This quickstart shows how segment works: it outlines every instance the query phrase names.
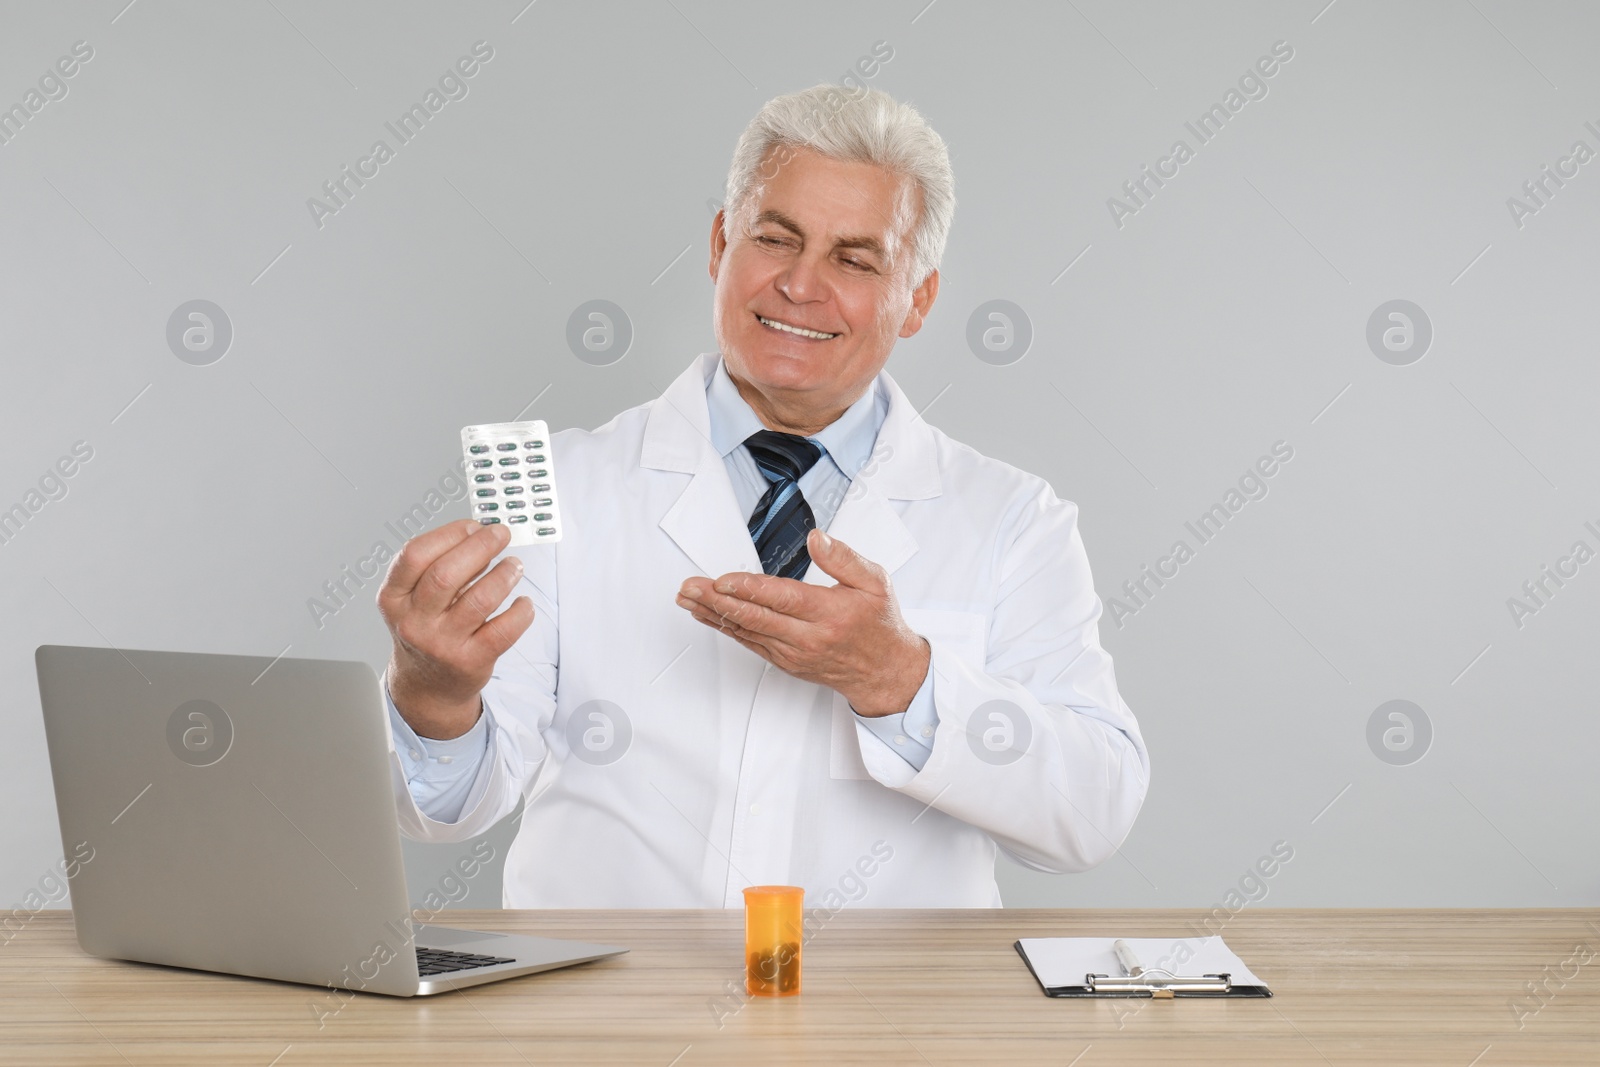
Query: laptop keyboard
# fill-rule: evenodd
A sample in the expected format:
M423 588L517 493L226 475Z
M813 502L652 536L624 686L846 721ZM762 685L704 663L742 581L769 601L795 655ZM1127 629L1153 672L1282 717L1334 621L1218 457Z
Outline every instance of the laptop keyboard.
M515 962L514 958L500 957L491 955L418 947L416 951L419 976L425 977L495 965Z

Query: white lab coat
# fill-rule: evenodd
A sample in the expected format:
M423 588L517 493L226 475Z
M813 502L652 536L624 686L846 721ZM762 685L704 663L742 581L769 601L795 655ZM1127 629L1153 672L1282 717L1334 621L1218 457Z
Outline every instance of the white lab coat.
M1058 500L1046 482L954 441L922 420L893 379L883 375L891 402L869 464L858 473L828 532L889 571L906 622L931 643L938 726L921 772L862 724L837 692L788 675L674 604L685 577L761 570L722 459L709 442L705 388L718 357L700 356L663 394L596 429L558 431L551 440L565 534L559 544L519 549L538 617L485 688L490 747L456 823L432 821L412 802L397 755L394 778L402 830L415 839L454 842L483 832L527 800L504 870L504 904L510 908L739 907L747 884L804 886L809 907L997 907L996 847L1029 867L1048 872L1082 871L1106 859L1126 837L1147 792L1149 756L1096 634L1100 610L1072 503ZM806 582L835 583L813 563Z

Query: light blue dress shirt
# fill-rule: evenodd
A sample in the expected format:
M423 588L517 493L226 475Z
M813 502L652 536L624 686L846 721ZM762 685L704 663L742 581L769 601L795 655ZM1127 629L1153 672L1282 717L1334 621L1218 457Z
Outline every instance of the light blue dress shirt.
M447 741L418 737L388 700L394 739L413 797L426 816L444 822L456 822L489 744L486 714L465 735ZM890 402L876 379L870 388L835 421L808 439L822 448L822 456L800 479L799 488L812 510L818 528L827 531L852 482L853 474L867 465ZM723 458L741 514L747 522L769 485L743 441L765 427L738 391L720 358L707 388L711 442ZM905 713L857 719L919 771L930 756L937 721L931 667Z

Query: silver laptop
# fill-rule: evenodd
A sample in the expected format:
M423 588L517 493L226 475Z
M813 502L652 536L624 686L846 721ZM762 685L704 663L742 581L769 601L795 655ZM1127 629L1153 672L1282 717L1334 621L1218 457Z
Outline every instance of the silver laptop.
M91 955L324 986L347 1000L346 990L402 996L426 995L615 956L623 947L415 924L405 880L389 757L385 708L375 673L363 663L46 645L36 651L36 666L78 941Z

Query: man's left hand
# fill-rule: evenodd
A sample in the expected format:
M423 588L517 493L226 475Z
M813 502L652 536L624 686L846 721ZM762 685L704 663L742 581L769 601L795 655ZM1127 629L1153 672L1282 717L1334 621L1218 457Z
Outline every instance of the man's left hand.
M906 711L930 668L931 646L902 619L888 575L881 566L859 555L843 543L814 528L806 544L813 561L839 584L828 587L762 574L731 572L714 580L696 576L685 580L675 601L703 623L721 631L792 676L837 690L862 717L877 717Z

